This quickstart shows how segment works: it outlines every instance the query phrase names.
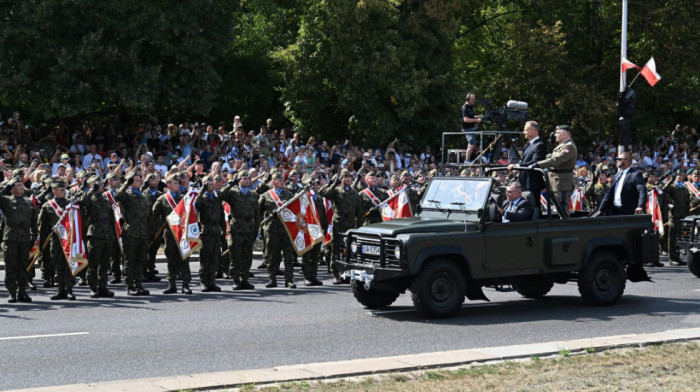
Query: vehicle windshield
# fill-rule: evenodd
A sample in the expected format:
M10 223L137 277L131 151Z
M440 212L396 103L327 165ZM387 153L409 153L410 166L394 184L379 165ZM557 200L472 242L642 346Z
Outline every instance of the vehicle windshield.
M476 211L484 206L490 190L491 180L486 178L461 178L436 178L431 181L421 203L422 208L448 210L459 210Z

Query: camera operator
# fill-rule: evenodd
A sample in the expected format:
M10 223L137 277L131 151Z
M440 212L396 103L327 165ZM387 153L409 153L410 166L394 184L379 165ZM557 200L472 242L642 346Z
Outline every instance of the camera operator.
M462 132L470 132L476 130L476 123L482 123L484 119L475 117L474 104L476 100L476 97L474 93L468 93L466 96L466 101L461 108L461 126ZM469 144L466 155L466 160L471 163L471 156L476 145L476 135L471 134L466 136Z

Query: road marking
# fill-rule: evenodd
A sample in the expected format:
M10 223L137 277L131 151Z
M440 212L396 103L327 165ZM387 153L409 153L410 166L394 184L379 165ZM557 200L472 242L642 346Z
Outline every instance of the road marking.
M72 333L49 334L41 335L32 335L24 336L4 337L0 337L0 340L12 340L29 339L36 338L57 337L68 336L87 335L90 333L88 332L76 332Z
M700 289L694 289L696 290L692 290L695 292L700 292Z
M416 308L411 308L407 309L388 310L384 311L371 311L367 312L367 314L372 315L379 315L396 313L415 312L416 312ZM490 306L492 304L488 303L483 303L485 304L463 304L462 309L466 308L470 308Z

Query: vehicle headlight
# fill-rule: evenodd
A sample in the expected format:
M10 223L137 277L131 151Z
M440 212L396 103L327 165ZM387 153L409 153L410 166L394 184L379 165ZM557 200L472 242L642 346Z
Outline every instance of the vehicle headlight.
M357 243L356 241L352 241L350 245L350 250L352 254L356 254L357 252Z
M400 245L396 245L394 248L394 255L397 260L400 260L401 258L401 247Z
M694 236L698 236L699 229L697 224L693 228L693 234Z

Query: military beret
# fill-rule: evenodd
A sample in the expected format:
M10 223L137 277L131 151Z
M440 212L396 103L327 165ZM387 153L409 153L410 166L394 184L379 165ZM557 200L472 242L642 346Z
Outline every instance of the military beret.
M686 173L684 169L680 168L675 171L675 175L685 175Z
M149 173L145 178L145 182L150 182L154 177L155 179L156 175L155 173Z
M401 172L401 175L399 176L404 177L410 177L410 173L406 170L404 170L405 171Z
M364 175L369 176L377 177L377 173L375 171L371 170L369 171Z
M299 172L296 170L292 170L291 172L290 170L288 177L297 176L299 175Z
M278 171L276 171L271 174L271 179L275 180L278 179L282 179L283 177L283 175Z
M177 173L172 173L168 175L166 179L167 182L174 181L179 182L180 178L179 174Z
M239 179L243 177L250 177L250 175L248 171L246 170L242 170L237 173L237 176Z
M212 176L212 178L213 180L219 182L217 181L222 181L223 179L223 178L220 174L216 174Z
M700 170L696 169L693 169L690 174L693 175L700 175Z
M672 171L671 170L667 170L664 174L664 176L667 176L672 174Z
M13 187L17 183L22 183L22 181L21 181L15 177L12 177L7 183L8 186Z
M125 179L127 181L135 177L136 176L141 176L141 173L135 170L126 174Z
M12 177L20 177L24 176L24 170L20 168L19 168L12 170Z
M207 175L202 178L202 183L212 182L213 180L212 176L211 175Z
M421 169L416 172L416 176L424 176L425 174L424 170Z
M52 179L50 186L53 188L65 188L66 186L66 185L65 181L59 178L55 178L57 179Z
M114 180L119 178L118 174L113 172L112 172L108 174L107 173L106 180Z
M559 125L554 129L557 130L564 130L571 133L571 129L570 126L566 125Z
M87 176L88 172L85 170L78 172L78 175L77 173L76 178L81 179L85 178Z
M391 180L399 180L399 175L395 173L391 175Z
M353 175L346 169L342 169L340 173L340 177L348 177Z
M95 175L94 175L87 178L86 183L91 186L100 181L100 177Z
M305 184L305 186L310 184L313 183L314 179L309 173L305 173L302 177L301 181L304 186Z

